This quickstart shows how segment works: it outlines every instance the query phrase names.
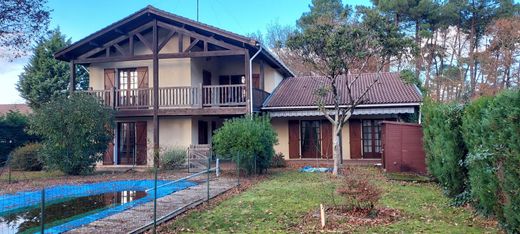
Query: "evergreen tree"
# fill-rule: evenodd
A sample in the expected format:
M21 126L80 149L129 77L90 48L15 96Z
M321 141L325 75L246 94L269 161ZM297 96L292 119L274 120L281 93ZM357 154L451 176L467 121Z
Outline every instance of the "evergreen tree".
M70 77L70 68L68 63L54 59L53 54L59 50L71 44L70 38L68 39L57 29L49 32L47 36L39 41L38 44L34 47L33 54L30 59L28 64L24 68L23 73L19 76L19 80L17 84L17 89L23 98L27 100L28 104L33 108L38 108L43 104L48 102L57 97L67 95L67 91ZM88 85L88 75L83 67L77 65L77 71L78 89L86 89Z

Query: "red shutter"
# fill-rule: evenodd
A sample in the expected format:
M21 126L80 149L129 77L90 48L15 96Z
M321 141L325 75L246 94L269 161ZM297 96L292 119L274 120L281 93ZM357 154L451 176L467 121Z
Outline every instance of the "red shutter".
M322 146L322 158L332 158L333 152L333 135L332 124L327 120L325 120L321 122Z
M140 67L135 70L137 70L138 82L138 88L140 89L144 89L148 88L149 83L148 76L148 68L146 67ZM150 102L149 100L151 95L150 94L149 90L138 90L137 96L138 100L137 101L139 106L148 106Z
M252 82L253 88L260 89L260 75L258 74L252 74Z
M103 157L103 165L113 165L114 163L114 146L113 142L110 142L108 145L108 147Z
M146 165L147 163L147 122L142 121L140 122L136 122L136 145L137 149L136 164L139 165Z
M115 69L111 68L109 69L104 69L104 89L107 90L112 90L115 86ZM105 92L104 97L104 104L107 106L111 106L112 98L111 99L112 92Z
M146 67L140 67L136 69L138 74L138 88L147 88L149 87L148 74L148 68Z
M111 68L109 69L104 69L104 89L107 90L111 90L114 86L115 88L115 69Z
M299 136L300 138L299 129L300 128L298 120L290 120L288 121L289 133L289 158L300 158L300 150Z
M360 120L352 119L349 121L350 127L349 125L350 141L350 158L353 159L360 159L361 157L361 127Z

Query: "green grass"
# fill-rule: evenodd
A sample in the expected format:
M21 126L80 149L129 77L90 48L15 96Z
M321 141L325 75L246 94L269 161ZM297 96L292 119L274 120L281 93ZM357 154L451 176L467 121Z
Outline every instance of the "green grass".
M62 172L58 171L12 171L10 177L11 175L11 181L31 180L36 179L46 179L59 177L64 175ZM8 169L5 169L0 176L0 181L4 182L8 182L9 178L9 174Z
M362 233L437 233L496 233L500 230L495 226L490 224L491 222L477 215L465 208L451 206L449 198L444 196L440 187L432 183L408 183L392 181L388 181L380 184L385 193L380 201L380 205L389 207L400 210L403 217L398 221L387 226L382 226L357 230Z
M306 214L307 212L318 208L320 203L332 204L333 200L337 203L345 201L336 195L332 195L335 190L336 181L325 179L327 175L313 173L283 172L274 176L274 178L260 183L237 196L231 198L223 202L211 210L200 212L194 212L187 216L172 223L169 229L186 230L202 233L202 232L221 233L229 232L244 233L252 233L265 232L268 230L279 232L289 229L300 221L300 217Z
M284 172L275 175L269 180L260 183L246 191L221 203L212 209L191 213L187 216L168 224L168 231L187 231L201 233L209 232L214 233L236 232L240 233L275 232L297 232L294 228L301 220L304 215L317 209L320 203L332 205L334 199L336 203L342 203L346 201L339 197L330 195L340 181L325 174L289 172ZM398 221L388 225L358 228L353 232L364 233L496 233L500 230L484 219L475 215L470 211L464 208L450 206L450 200L443 195L441 189L434 183L416 183L388 180L375 170L367 169L369 179L383 189L384 193L378 205L400 210L402 216Z

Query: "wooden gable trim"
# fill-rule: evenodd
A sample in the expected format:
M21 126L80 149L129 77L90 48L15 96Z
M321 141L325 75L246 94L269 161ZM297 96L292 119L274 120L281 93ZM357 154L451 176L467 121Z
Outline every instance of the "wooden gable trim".
M215 38L209 37L190 31L186 29L182 28L162 22L158 21L158 26L162 28L165 28L170 29L197 39L225 48L231 50L241 50L245 49L243 48L226 43L222 41L216 40Z
M171 40L176 33L177 35L177 32L172 30L169 30L169 32L167 36L165 38L163 42L161 42L160 46L159 44L158 51L160 52L165 45ZM181 51L180 49L179 51Z

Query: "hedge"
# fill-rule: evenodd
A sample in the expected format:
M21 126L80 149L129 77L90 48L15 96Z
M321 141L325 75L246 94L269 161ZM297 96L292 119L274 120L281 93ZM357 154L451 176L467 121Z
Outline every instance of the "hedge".
M462 113L462 108L454 104L442 104L430 102L426 102L423 109L424 117L424 143L429 171L448 190L448 194L452 196L461 191L461 185L469 192L471 201L476 209L486 215L496 217L507 231L511 233L520 233L520 92L510 90L501 93L495 97L482 97L465 106ZM456 159L462 162L457 164Z
M448 196L454 197L463 193L466 188L466 168L460 165L464 162L466 152L460 128L462 119L463 107L457 104L442 104L433 102L427 100L423 108L423 118L424 145L428 169L431 174L440 182Z

